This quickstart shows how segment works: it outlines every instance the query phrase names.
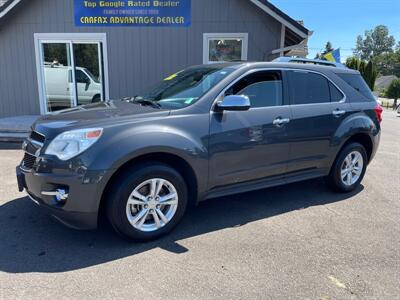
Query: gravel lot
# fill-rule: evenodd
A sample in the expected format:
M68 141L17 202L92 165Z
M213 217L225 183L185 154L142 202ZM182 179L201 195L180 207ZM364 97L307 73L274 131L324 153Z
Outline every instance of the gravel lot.
M79 232L64 227L43 212L22 193L17 192L14 170L22 155L22 151L9 149L0 150L0 299L23 298L128 298L227 299L290 299L297 298L320 299L400 299L400 118L392 112L385 112L381 144L377 156L369 167L361 188L350 195L331 194L320 179L208 201L189 214L174 232L161 240L144 244L128 243L116 237L112 231L106 228L90 232Z

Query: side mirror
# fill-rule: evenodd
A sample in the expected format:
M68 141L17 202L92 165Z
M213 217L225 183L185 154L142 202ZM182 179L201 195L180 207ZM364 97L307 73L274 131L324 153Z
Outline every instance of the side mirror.
M225 111L223 110L230 111L245 111L249 110L251 106L250 101L248 97L244 95L231 95L224 97L222 100L218 101L216 107L217 111Z

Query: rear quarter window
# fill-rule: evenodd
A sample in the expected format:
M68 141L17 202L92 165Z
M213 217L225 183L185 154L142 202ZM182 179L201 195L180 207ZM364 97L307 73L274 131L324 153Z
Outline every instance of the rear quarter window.
M375 98L372 93L370 89L364 80L361 75L357 74L341 73L335 73L343 80L353 89L362 95L368 101L375 101Z

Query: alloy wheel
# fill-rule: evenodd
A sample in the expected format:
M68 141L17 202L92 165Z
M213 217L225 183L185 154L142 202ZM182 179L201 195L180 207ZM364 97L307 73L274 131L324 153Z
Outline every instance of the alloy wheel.
M343 184L347 186L350 186L357 182L362 174L364 161L363 162L363 157L361 153L357 151L353 151L347 155L344 160L341 167L341 179Z
M164 179L158 178L153 178L143 182L137 186L129 196L126 206L126 215L131 225L136 229L145 232L151 232L156 231L169 223L176 213L178 206L178 194L176 189L172 183Z

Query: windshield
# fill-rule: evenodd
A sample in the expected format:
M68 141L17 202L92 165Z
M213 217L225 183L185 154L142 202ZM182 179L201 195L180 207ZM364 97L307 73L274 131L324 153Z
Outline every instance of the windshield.
M91 77L94 82L99 83L100 83L99 78L92 74L88 69L84 68L83 70L87 73L89 77Z
M171 75L166 78L161 82L157 84L140 95L136 96L135 100L139 101L148 100L156 102L163 108L174 109L184 108L193 104L213 87L235 70L236 69L231 67L211 66L201 66L187 69Z

